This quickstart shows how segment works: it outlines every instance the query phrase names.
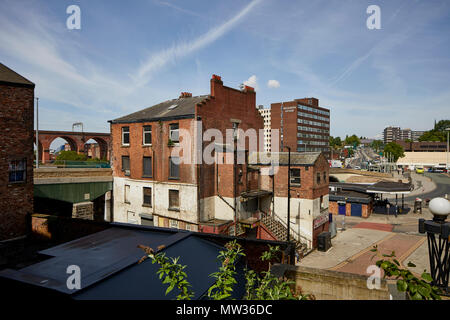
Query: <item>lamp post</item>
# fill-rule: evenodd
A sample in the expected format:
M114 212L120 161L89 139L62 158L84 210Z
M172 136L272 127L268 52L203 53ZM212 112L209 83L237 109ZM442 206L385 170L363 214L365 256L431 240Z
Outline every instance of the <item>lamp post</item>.
M449 137L450 127L449 127L445 129L447 132L447 145L446 162L446 169L448 173L449 165L448 157L449 153L449 143L450 145Z
M36 168L39 168L39 120L38 113L39 115L38 102L39 98L37 96L36 99Z
M288 191L288 197L287 216L287 242L291 241L290 240L290 171L291 173L290 168L291 160L290 162L291 148L288 146L283 147L288 149Z
M432 220L419 219L419 233L427 233L430 268L433 284L441 288L446 295L450 294L450 291L448 285L449 281L450 263L450 258L449 254L450 244L449 238L450 234L450 222L446 222L446 218L450 213L450 202L444 198L434 198L429 203L429 208L434 217Z

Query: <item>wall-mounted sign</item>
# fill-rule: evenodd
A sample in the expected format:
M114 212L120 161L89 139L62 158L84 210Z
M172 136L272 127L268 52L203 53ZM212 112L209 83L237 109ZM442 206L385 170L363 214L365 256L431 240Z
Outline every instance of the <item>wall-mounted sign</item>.
M322 215L315 219L314 218L313 224L313 228L315 229L319 227L323 224L329 221L329 216L328 211L327 213Z

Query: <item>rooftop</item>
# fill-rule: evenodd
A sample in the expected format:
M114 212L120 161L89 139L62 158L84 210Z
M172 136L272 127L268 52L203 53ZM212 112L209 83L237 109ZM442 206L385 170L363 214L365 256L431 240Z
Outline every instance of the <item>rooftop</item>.
M108 121L111 123L124 123L147 122L154 121L187 118L192 118L195 114L195 106L210 97L209 95L202 95L204 96L186 97L181 97L177 99L168 100L155 105L122 117Z
M0 64L0 83L4 83L17 84L24 86L33 87L36 85L30 81L1 63Z
M270 165L272 161L277 161L281 165L288 165L289 156L289 152L254 152L249 155L249 164L260 165ZM312 165L316 162L319 157L321 153L319 152L304 152L300 153L296 152L291 152L290 157L290 161L291 165Z

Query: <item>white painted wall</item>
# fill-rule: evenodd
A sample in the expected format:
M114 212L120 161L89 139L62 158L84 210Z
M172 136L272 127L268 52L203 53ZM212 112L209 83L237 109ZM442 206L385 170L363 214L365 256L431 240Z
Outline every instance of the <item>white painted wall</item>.
M192 184L176 183L158 182L137 180L119 177L114 177L114 221L124 223L128 223L130 212L135 213L137 218L131 218L131 220L137 219L137 223L141 224L140 213L153 214L170 218L177 219L193 223L198 223L197 212L197 186ZM169 189L179 190L179 196L180 212L176 211L168 210L169 206ZM152 207L143 206L143 187L152 187ZM124 195L125 185L130 185L129 203L125 203ZM155 227L158 223L157 218L155 221Z

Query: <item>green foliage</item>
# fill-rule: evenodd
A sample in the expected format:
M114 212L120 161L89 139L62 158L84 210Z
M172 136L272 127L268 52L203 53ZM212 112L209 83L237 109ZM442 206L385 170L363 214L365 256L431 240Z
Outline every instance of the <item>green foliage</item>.
M427 131L421 136L419 137L419 141L423 142L427 141L442 142L446 141L447 137L447 134L444 132L436 130L432 129L434 130Z
M448 135L446 131L446 128L450 128L450 120L440 120L440 121L436 123L433 129L425 132L419 139L419 141L430 141L443 142L447 141L447 137Z
M389 142L384 148L384 154L388 153L393 156L394 160L395 163L399 158L404 157L404 150L402 146L394 142Z
M345 145L346 145L355 146L353 147L359 146L360 142L360 140L354 133L353 135L349 137L348 135L346 136L345 141Z
M340 137L334 137L330 136L329 139L329 143L330 147L335 148L333 149L337 149L341 147L342 147L342 142Z
M161 266L157 273L163 284L168 284L168 288L167 288L165 293L166 295L171 292L174 288L178 289L178 294L176 298L178 300L190 300L195 294L188 288L191 286L187 280L187 275L184 270L187 267L178 263L179 257L175 258L170 258L166 257L165 253L161 252L155 254L153 249L143 246L139 246L148 254L148 257L152 259L152 264L157 263ZM141 262L145 259L141 259L140 263Z
M372 149L374 149L377 153L378 151L383 149L383 141L381 140L375 140L370 144L372 145L370 145Z
M414 276L410 270L401 268L399 261L395 258L396 256L394 251L390 254L382 254L381 256L388 259L381 259L376 262L377 266L385 272L383 278L390 278L394 277L397 281L397 289L402 292L406 292L412 300L440 300L441 290L432 284L432 276L424 270L420 279ZM376 256L380 257L380 253L376 245L371 251L376 253L372 258ZM407 266L410 267L416 267L413 263L409 262Z
M87 160L87 156L84 154L80 154L75 151L61 151L57 157L56 158L57 162L59 160L63 160L68 161L66 160L73 161L85 161Z
M207 296L215 300L221 300L229 298L232 295L233 287L237 282L235 278L236 274L235 268L235 264L240 257L245 255L243 252L242 248L235 240L228 243L225 246L227 250L225 251L220 251L218 257L222 264L218 272L213 273L210 276L216 279L215 284L209 288Z
M295 283L284 278L278 278L271 273L270 269L260 275L252 270L246 270L245 276L246 281L245 287L246 291L244 299L249 300L307 300L314 299L313 295L298 293L294 293L292 288ZM225 245L226 250L219 252L218 258L222 263L219 271L209 275L216 279L215 284L208 289L208 297L214 300L220 300L229 299L232 294L234 285L237 283L235 265L239 258L245 255L241 246L235 240ZM187 276L184 270L187 266L183 266L178 263L179 258L167 258L164 253L154 253L153 249L143 246L138 246L147 253L147 256L143 257L140 262L144 260L148 257L152 259L152 263L157 263L161 266L157 273L164 283L169 285L166 291L166 295L176 287L179 292L177 300L190 300L195 294L189 289L190 285L187 280ZM278 259L280 252L279 246L273 247L269 246L269 250L262 254L261 260L270 262Z

